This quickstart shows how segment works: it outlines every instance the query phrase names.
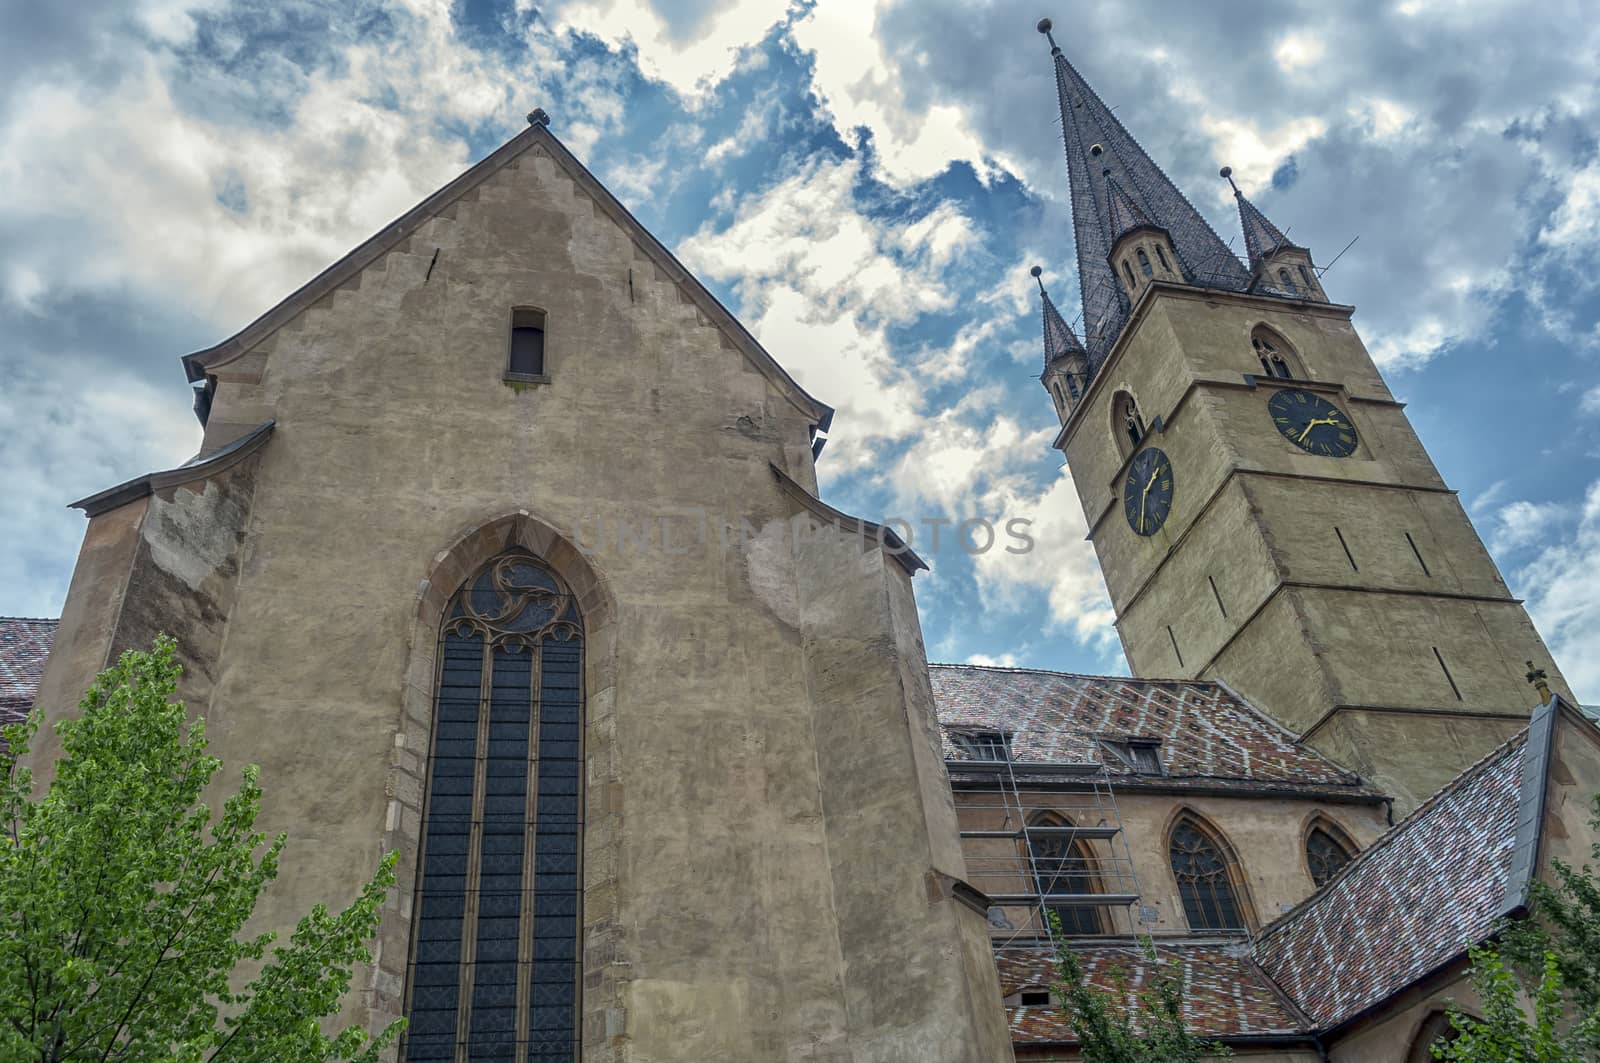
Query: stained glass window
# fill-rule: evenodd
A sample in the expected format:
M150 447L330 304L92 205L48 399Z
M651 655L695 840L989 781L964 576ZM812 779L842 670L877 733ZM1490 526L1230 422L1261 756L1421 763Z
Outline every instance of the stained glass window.
M1096 894L1093 858L1083 845L1066 835L1054 833L1030 833L1029 840L1040 893L1044 895ZM1063 933L1072 936L1102 934L1103 930L1098 912L1094 906L1055 903L1045 905L1058 916ZM1065 824L1051 822L1042 826L1057 827Z
M1170 848L1171 866L1179 888L1179 895L1191 929L1231 930L1245 928L1227 861L1217 843L1192 820L1180 820L1172 833Z
M578 937L581 831L582 625L574 601L553 574L531 555L514 551L493 560L455 595L443 624L428 788L424 818L404 1057L409 1062L457 1060L515 1063L572 1063L578 1052Z
M1314 883L1318 888L1328 881L1353 859L1353 854L1328 831L1320 827L1314 827L1308 835L1306 845L1307 860Z

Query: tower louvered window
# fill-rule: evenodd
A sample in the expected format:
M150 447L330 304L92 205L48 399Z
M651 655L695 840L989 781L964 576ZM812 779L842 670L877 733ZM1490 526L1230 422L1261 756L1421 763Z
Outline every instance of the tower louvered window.
M1309 869L1315 885L1321 887L1348 864L1354 858L1350 850L1328 831L1320 827L1312 829L1307 837L1306 852Z
M1228 861L1219 845L1192 820L1184 819L1177 824L1172 833L1170 845L1171 866L1178 885L1179 894L1191 930L1243 930L1244 925Z
M576 604L552 572L530 554L511 552L493 560L452 599L441 635L429 780L423 826L404 1053L406 1061L505 1061L509 1063L573 1063L578 1049L580 870L582 807L583 631Z

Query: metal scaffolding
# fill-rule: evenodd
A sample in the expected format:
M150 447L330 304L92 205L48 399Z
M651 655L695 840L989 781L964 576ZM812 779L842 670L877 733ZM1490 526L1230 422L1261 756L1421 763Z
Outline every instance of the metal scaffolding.
M1140 890L1108 775L1102 763L1015 761L1002 749L998 758L985 760L951 759L946 764L957 789L973 798L957 805L970 882L989 897L991 932L994 948L1033 948L1053 942L1048 912L1055 911L1064 938L1138 933Z

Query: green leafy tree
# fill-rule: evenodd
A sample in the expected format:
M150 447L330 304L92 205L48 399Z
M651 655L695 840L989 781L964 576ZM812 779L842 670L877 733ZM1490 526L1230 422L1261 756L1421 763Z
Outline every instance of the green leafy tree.
M1110 989L1092 986L1079 959L1063 941L1057 916L1048 911L1055 941L1056 990L1079 1043L1081 1058L1087 1063L1198 1063L1203 1060L1232 1058L1231 1050L1217 1041L1205 1041L1187 1030L1182 1015L1182 987L1176 961L1160 961L1149 937L1140 938L1140 946L1151 973L1140 991L1132 991L1126 969L1115 966L1108 971Z
M1471 951L1473 984L1485 1007L1481 1021L1452 1007L1449 1018L1459 1037L1451 1043L1433 1046L1435 1058L1471 1062L1515 1060L1525 1063L1562 1063L1600 1058L1600 880L1592 863L1576 868L1554 859L1551 882L1536 880L1529 885L1532 917L1515 921L1504 927L1497 946L1487 946ZM1594 798L1590 826L1600 835L1600 798ZM1591 845L1591 859L1600 864L1600 844ZM1531 1021L1521 1005L1524 999L1532 1005Z
M374 1038L358 1027L325 1036L320 1021L337 1013L356 964L367 962L383 899L395 880L391 853L351 906L335 915L319 904L299 922L287 945L272 948L273 936L243 933L263 889L277 877L284 836L268 839L254 828L261 800L257 767L245 767L240 785L215 816L202 798L222 762L207 754L203 720L189 720L182 703L172 700L180 672L171 638L160 637L149 652L128 652L99 678L81 701L81 716L57 726L63 750L47 792L35 797L30 773L21 763L38 725L36 718L5 729L10 751L0 758L0 1038L0 1059L8 1061L144 1061L286 1063L371 1060L400 1033L399 1020ZM235 967L264 960L257 975L240 989Z

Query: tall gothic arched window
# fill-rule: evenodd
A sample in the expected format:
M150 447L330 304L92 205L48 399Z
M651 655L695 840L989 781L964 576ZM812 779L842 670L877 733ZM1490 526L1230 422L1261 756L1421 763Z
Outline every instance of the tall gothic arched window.
M455 594L442 625L428 787L423 825L404 1052L407 1063L448 1060L573 1063L578 1053L580 866L582 831L583 629L575 601L556 576L533 555L515 550L492 560Z
M1355 855L1352 849L1325 825L1319 824L1310 830L1306 838L1306 851L1307 865L1314 883L1319 888L1351 862Z
M1218 841L1194 819L1186 816L1178 820L1172 831L1169 846L1170 861L1189 926L1193 930L1236 930L1245 928L1231 863Z
M1251 339L1252 347L1266 375L1286 379L1291 379L1298 375L1304 377L1297 364L1291 361L1293 357L1286 342L1265 327L1254 330Z
M1097 893L1094 858L1085 845L1064 831L1068 824L1056 817L1050 817L1028 830L1028 842L1039 891L1043 896L1084 895ZM1045 906L1057 916L1062 932L1069 936L1098 935L1104 932L1099 913L1094 906L1047 902Z
M1149 259L1144 249L1141 247L1135 250L1142 273L1147 277L1153 277L1153 270Z

